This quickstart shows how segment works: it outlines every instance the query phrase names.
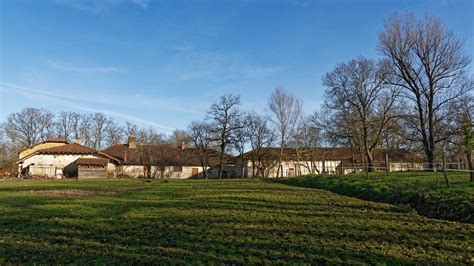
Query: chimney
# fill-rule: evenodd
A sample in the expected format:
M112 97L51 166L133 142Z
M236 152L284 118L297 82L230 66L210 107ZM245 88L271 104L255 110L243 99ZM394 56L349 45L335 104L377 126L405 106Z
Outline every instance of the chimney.
M136 136L134 135L130 135L128 139L128 148L131 149L136 149L137 144L136 141Z
M81 141L78 137L78 139L75 139L74 143L80 145L81 145Z
M185 149L187 145L186 144L184 141L181 141L180 147L183 151Z

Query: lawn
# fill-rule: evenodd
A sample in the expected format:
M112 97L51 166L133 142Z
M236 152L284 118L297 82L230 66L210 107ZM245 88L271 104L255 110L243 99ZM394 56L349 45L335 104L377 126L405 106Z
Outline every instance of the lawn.
M254 264L295 263L341 263L358 264L461 263L472 264L474 260L472 248L474 225L431 219L392 205L361 200L343 196L322 190L298 187L258 180L188 180L163 182L155 181L150 183L137 180L90 180L84 181L0 181L0 262L23 263L67 263L88 264L171 263L175 264L192 263Z
M474 223L474 182L469 182L469 174L465 172L450 172L449 176L451 187L446 187L442 173L422 172L400 172L396 173L390 173L389 177L382 173L371 173L367 179L360 174L342 175L311 175L294 178L277 179L276 182L304 187L324 189L343 195L352 196L357 198L401 205L413 208L421 214L434 218L465 222L470 223Z

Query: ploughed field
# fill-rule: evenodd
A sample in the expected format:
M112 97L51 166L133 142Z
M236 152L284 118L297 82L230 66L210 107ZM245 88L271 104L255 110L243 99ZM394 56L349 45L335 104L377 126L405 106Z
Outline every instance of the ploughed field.
M401 263L473 263L474 225L427 218L405 208L343 196L322 190L292 186L259 180L188 180L163 182L158 181L124 180L53 181L0 181L0 262L24 263L28 262L49 263L98 263L117 264L140 263L236 263L241 264L274 263Z

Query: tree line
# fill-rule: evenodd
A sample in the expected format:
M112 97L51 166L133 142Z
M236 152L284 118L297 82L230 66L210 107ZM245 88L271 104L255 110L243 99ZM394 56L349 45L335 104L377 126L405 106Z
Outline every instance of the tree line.
M434 169L436 161L446 154L465 158L472 170L473 124L474 106L473 102L474 78L469 76L470 57L464 53L464 41L446 29L439 19L430 15L420 19L409 13L392 15L385 23L384 29L379 35L377 49L381 58L374 59L361 56L339 64L323 76L322 84L325 88L324 102L319 110L309 114L303 113L303 101L283 88L276 88L267 101L268 112L264 114L240 110L241 98L237 95L229 94L221 96L218 101L211 105L201 121L192 121L185 130L176 130L169 136L157 133L152 129L141 129L130 123L122 125L100 113L90 114L80 114L72 112L60 112L57 116L44 109L28 108L8 116L1 126L3 135L2 149L17 150L34 144L51 136L60 136L69 139L81 139L84 145L97 149L113 144L124 142L126 135L135 134L139 143L149 144L158 143L178 144L183 142L196 148L203 167L208 163L208 150L214 149L219 151L219 177L222 176L226 153L233 153L243 164L245 151L251 150L252 176L264 176L265 152L267 147L279 147L279 155L276 164L279 177L284 147L311 148L323 145L350 147L359 152L369 170L373 169L374 153L377 148L404 148L418 152L426 158L427 168Z

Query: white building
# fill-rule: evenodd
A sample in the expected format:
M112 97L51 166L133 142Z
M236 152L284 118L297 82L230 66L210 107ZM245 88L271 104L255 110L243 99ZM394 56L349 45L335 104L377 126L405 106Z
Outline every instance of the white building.
M253 176L276 177L279 172L279 176L288 177L310 174L345 174L357 172L362 172L366 166L364 158L358 151L348 148L327 148L320 147L316 148L283 148L282 161L280 171L278 171L278 162L281 150L278 148L263 148L259 150L251 151L243 155L245 159L244 168L244 176ZM379 149L375 151L373 169L376 171L385 171L386 167L386 162L387 158L389 171L398 171L419 170L423 170L423 159L408 150L402 149Z
M179 147L173 147L169 145L151 145L137 144L135 136L130 136L127 144L118 144L112 145L101 151L101 152L119 160L120 162L116 169L116 176L133 177L144 177L172 179L205 178L204 171L206 171L207 176L210 178L216 177L219 154L217 151L211 149L207 151L206 156L202 156L196 148L187 148L184 144ZM224 167L224 177L236 176L233 165ZM233 157L227 154L225 157L227 164L233 164Z
M92 160L98 158L104 172L101 176L113 176L115 172L115 168L119 161L111 157L96 150L83 146L78 143L68 143L65 139L59 138L51 138L47 140L21 152L17 163L20 176L43 177L54 177L58 178L67 177L76 177L81 176L86 177L86 175L79 173L78 160L83 159L90 159L80 161L80 165L87 167L97 167L98 160Z

